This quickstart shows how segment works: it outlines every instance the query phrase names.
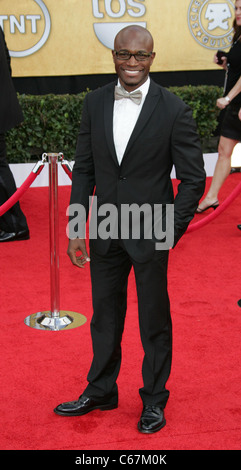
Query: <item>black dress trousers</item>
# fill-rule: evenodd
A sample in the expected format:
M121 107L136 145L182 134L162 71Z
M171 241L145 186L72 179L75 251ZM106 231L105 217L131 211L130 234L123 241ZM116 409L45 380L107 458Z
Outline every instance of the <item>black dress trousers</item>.
M164 408L170 394L166 388L166 383L170 374L172 355L172 329L169 299L167 289L167 277L168 251L156 251L152 259L146 262L140 263L132 259L125 249L122 242L117 240L112 242L110 249L105 256L99 256L92 248L90 254L91 260L90 264L91 270L93 305L93 315L91 323L91 333L93 345L93 359L88 376L89 383L85 391L86 396L104 396L110 393L118 394L116 381L119 373L121 362L121 343L127 307L127 289L128 277L133 266L137 290L140 332L144 353L142 369L143 385L139 391L143 403L157 405Z

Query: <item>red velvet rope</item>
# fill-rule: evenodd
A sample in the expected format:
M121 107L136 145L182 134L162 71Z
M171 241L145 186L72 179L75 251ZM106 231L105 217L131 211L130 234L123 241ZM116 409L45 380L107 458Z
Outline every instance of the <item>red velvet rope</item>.
M65 172L69 177L72 181L72 172L67 166L64 162L61 162L62 167Z
M3 204L0 207L0 216L1 216L11 208L22 196L25 192L30 186L38 175L40 173L35 173L32 171L28 177L18 190Z
M202 227L208 223L213 220L221 214L234 200L241 192L241 181L237 186L221 205L216 208L212 213L201 220L197 222L190 225L189 226L186 232L187 233L193 232L194 231Z
M1 216L9 210L22 196L31 185L36 178L40 173L42 170L44 166L42 160L42 165L41 167L41 162L38 162L28 177L18 190L3 204L0 207L0 216ZM71 180L72 180L72 173L71 168L66 161L62 161L62 166L64 170Z

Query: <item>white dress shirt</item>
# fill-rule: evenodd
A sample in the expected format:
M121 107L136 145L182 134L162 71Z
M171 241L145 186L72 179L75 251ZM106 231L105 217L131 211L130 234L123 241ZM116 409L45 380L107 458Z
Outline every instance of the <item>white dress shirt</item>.
M114 141L117 157L120 165L122 160L126 147L134 128L142 108L145 99L149 89L150 84L150 80L149 76L147 80L141 87L137 88L142 92L142 100L139 105L135 104L132 100L124 98L120 100L115 100L114 106L113 121L113 129ZM120 86L119 80L117 85Z

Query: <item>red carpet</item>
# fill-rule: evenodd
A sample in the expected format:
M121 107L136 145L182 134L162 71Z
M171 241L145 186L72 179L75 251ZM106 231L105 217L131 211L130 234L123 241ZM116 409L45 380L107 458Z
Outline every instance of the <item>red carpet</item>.
M119 406L116 410L104 412L96 411L82 417L66 418L55 415L52 410L60 402L77 398L86 385L86 376L92 356L89 327L91 316L91 298L89 269L79 271L72 266L66 254L67 242L65 234L66 217L65 212L69 201L70 187L59 187L60 238L60 265L61 309L83 313L88 321L81 327L67 331L55 332L40 331L25 326L24 319L30 314L50 309L49 231L48 214L48 188L30 188L20 201L29 223L31 240L0 245L1 273L1 332L1 450L74 450L78 451L105 450L231 450L240 449L241 435L241 369L240 365L241 347L241 310L237 303L241 296L241 234L236 225L241 222L241 196L237 197L227 210L205 227L185 235L175 249L171 252L169 272L169 290L172 309L174 344L172 373L169 381L170 397L166 410L167 426L158 433L150 436L140 434L136 428L142 406L137 389L142 386L141 373L142 351L138 330L136 293L133 274L130 278L128 311L123 341L123 363L118 381L119 389ZM240 181L241 174L234 174L229 176L220 193L220 203L228 196ZM207 215L195 215L194 223Z

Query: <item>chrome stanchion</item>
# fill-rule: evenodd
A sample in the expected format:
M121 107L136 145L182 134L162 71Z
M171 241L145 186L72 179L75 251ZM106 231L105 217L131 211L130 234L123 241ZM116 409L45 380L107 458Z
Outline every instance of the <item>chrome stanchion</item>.
M57 331L79 327L86 322L86 317L76 312L64 311L60 311L60 294L59 271L59 238L58 187L58 158L59 154L51 153L52 154L47 154L49 163L49 225L50 247L50 267L51 289L51 311L38 312L27 317L24 321L27 326L37 329L46 330Z

